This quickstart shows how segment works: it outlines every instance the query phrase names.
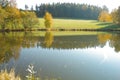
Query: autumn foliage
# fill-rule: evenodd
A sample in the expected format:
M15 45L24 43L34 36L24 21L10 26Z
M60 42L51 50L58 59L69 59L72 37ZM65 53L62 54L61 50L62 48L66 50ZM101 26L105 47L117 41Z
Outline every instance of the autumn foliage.
M44 24L45 22L45 27L47 28L51 28L53 23L52 19L52 15L48 12L46 12L44 17L45 21Z
M23 29L27 30L25 29L30 29L38 25L39 23L39 21L36 15L33 11L24 11L26 10L22 11L16 8L16 4L14 0L10 0L10 2L9 2L6 0L6 2L3 0L1 0L0 5L0 30L25 30ZM2 5L4 1L4 4L7 4L5 5Z
M99 14L98 19L99 21L106 22L112 22L112 17L107 11L103 11Z
M44 42L45 47L51 47L52 44L54 39L52 32L46 32Z
M109 41L111 39L112 35L110 34L98 34L98 39L101 44L106 43L106 41Z

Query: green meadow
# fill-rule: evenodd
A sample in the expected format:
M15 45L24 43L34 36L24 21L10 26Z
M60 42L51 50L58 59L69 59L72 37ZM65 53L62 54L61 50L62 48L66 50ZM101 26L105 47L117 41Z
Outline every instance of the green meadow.
M55 29L62 29L60 28L65 29L119 29L119 26L110 22L100 22L96 20L86 20L72 19L53 19L53 24L52 28ZM44 21L44 19L43 18L39 18L40 24L39 28L40 27L41 28L45 28Z

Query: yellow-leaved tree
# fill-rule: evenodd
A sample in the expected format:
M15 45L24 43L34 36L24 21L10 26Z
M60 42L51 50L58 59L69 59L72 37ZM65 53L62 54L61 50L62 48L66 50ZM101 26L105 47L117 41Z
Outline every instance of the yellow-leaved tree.
M48 31L47 33L46 31L44 42L45 47L49 48L49 46L50 48L53 42L54 38L54 37L52 33L53 32Z
M45 21L44 24L45 22L45 28L46 26L47 30L50 30L52 26L53 22L53 20L51 19L53 19L51 14L48 12L46 12L44 17Z
M5 19L6 23L5 21L6 25L6 29L10 29L11 30L16 29L20 29L21 27L21 21L20 10L14 7L8 6L4 8L7 14L6 21Z
M99 15L98 20L104 22L112 22L112 16L107 12L106 11L102 11Z

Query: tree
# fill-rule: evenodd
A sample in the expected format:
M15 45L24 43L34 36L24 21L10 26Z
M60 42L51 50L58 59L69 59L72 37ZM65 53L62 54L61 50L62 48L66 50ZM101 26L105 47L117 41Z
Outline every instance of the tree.
M4 23L4 17L2 15L4 14L2 9L1 8L0 6L0 28L1 30Z
M117 11L117 15L118 19L117 19L119 26L120 24L120 6Z
M30 29L35 26L38 26L39 22L39 21L35 13L30 11L19 11L21 10L17 9L16 4L16 0L0 0L0 29L4 31L5 30L20 30L28 28ZM28 7L26 4L26 9L28 9Z
M109 12L109 8L108 10L107 6L104 5L102 10L108 12Z
M120 25L120 6L119 8L112 11L111 13L113 20L113 22Z
M26 31L26 29L33 29L31 28L39 25L39 21L35 13L33 12L25 11L21 11L22 24Z
M3 29L5 28L5 22L4 21L6 17L5 13L6 15L6 13L4 9L2 9L1 5L0 8L0 28Z
M58 17L62 18L60 17L65 18L72 18L87 19L92 19L97 20L100 12L102 11L100 10L104 10L100 7L91 5L83 4L69 3L54 3L52 4L42 4L38 5L40 6L36 5L36 13L38 17L43 17L46 11L50 12L52 15L53 16L58 18Z
M117 13L118 15L117 9L114 9L111 13L112 18L114 23L118 23L118 17Z
M29 6L28 8L28 5L25 5L25 10L28 10Z
M31 11L33 11L34 10L32 5L31 7Z
M44 17L45 21L44 24L45 22L45 26L48 30L49 29L51 28L53 23L52 19L52 15L48 12L46 12Z
M99 21L106 22L112 22L112 17L108 12L104 11L103 11L99 14L98 19Z
M21 20L20 12L17 8L9 6L5 7L5 10L7 14L7 18L5 20L7 30L8 29L16 29L20 26L18 25L22 23L21 22L20 18Z

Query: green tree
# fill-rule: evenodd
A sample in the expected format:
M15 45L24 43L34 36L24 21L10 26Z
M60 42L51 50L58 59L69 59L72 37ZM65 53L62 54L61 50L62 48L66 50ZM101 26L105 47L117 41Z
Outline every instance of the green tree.
M120 6L117 11L117 17L118 17L117 21L120 26Z
M73 18L88 19L93 19L97 20L99 15L99 14L103 9L107 11L107 7L103 7L103 8L96 6L84 4L69 3L55 3L51 4L42 4L39 6L36 5L36 13L38 17L40 17L44 16L45 12L47 11L51 13L52 15L53 16L59 18L57 17L68 18Z
M33 12L25 11L21 11L22 24L25 30L27 29L31 30L32 28L39 25L39 21L35 13Z
M20 12L17 8L9 6L8 6L4 8L6 9L5 10L7 14L7 17L5 21L6 25L6 28L9 29L16 29L20 26L18 25L22 23L21 22L20 18L21 20Z
M117 9L114 9L111 13L112 18L114 23L118 23L118 17L117 13L118 15Z
M114 23L119 24L120 26L120 6L119 8L112 11L111 13Z
M2 9L1 5L0 8L0 28L3 29L5 28L5 25L4 21L6 17L5 13L6 15L6 13L4 9Z
M53 23L52 16L49 12L46 12L44 17L45 21L44 24L45 22L45 26L48 30L49 29L51 28Z

